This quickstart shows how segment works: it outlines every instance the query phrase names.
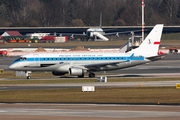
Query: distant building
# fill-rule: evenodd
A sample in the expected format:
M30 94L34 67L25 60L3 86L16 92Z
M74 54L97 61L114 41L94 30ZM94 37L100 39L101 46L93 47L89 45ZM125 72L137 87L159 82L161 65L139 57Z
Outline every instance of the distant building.
M23 36L17 31L5 31L1 36L5 37L6 36Z

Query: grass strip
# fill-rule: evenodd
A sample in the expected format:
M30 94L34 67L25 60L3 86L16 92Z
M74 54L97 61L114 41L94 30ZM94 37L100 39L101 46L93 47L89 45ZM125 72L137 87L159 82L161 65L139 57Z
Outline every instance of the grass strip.
M66 43L6 43L6 44L1 47L20 47L25 46L23 47L28 47L29 44L32 46L30 47L41 47L39 46L44 47L55 47L59 46L57 47L72 46L97 46L101 45L102 46L121 45L127 42L127 40L120 40L116 41L105 41L101 42L103 41L99 41L83 42L79 42L75 41Z
M27 78L25 77L16 77L16 71L6 71L2 74L0 74L0 78ZM36 78L37 77L57 77L55 76L50 72L46 72L48 73L43 72L41 73L42 72L38 73L34 73L34 71L31 75L31 76Z
M82 92L81 89L60 89L40 90L18 90L4 91L0 91L0 102L49 102L53 103L54 102L59 102L72 103L70 102L77 103L159 103L180 103L180 89L176 89L175 87L136 87L134 88L96 88L96 92Z
M5 47L29 47L28 45L30 44L32 48L33 47L55 47L59 46L57 47L72 46L100 46L98 45L105 46L122 45L128 41L126 40L120 40L116 41L98 41L84 42L80 42L74 41L66 43L7 43L5 45L1 46L2 48ZM180 40L172 40L168 39L170 40L163 40L161 41L161 45L174 44L180 44Z

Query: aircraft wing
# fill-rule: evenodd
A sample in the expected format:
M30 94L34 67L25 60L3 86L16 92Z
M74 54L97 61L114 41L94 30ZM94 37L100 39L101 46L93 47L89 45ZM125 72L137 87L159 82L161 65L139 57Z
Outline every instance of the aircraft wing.
M84 36L84 37L88 35L84 34L81 34L71 33L57 33L61 36L73 36L71 35L76 36Z
M126 62L129 62L131 60L126 60L126 61L112 62L102 63L92 64L84 65L82 66L90 70L96 70L101 68L99 67L105 67L109 65L115 65Z
M143 31L141 30L132 30L134 31L129 31L119 32L115 32L107 33L103 34L104 36L115 35L126 33L137 32Z
M87 37L87 35L86 34L82 34L70 33L57 33L57 35L62 36L70 36L71 38L72 39L80 37Z

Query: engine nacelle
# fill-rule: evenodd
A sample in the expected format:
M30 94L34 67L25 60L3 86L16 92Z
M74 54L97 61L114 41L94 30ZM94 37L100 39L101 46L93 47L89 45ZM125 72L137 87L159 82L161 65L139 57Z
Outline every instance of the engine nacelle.
M94 37L94 32L90 32L90 37Z
M81 68L69 68L69 74L73 76L83 76L84 74L84 70Z
M74 39L74 35L72 34L70 38L70 39Z
M54 71L51 73L56 76L63 75L67 74L63 72L58 72Z
M116 32L116 37L119 38L119 34L117 33Z

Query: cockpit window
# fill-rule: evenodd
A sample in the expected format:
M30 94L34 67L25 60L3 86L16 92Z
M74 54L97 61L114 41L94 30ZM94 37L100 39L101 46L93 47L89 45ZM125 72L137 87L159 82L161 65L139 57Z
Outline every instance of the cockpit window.
M28 59L25 57L21 59L26 60Z
M23 58L21 57L17 59L14 61L19 61Z
M26 60L28 59L25 57L19 57L19 58L14 61Z

